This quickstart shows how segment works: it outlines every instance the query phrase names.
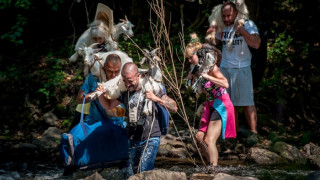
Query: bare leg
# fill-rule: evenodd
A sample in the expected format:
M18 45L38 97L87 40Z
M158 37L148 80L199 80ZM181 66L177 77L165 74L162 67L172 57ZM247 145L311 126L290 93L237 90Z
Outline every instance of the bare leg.
M210 161L210 165L215 166L219 165L218 164L218 160L219 154L217 149L216 142L219 136L220 136L222 125L222 121L220 120L216 121L210 121L208 127L207 132L205 137L205 141L208 146L208 151Z
M236 127L236 131L238 134L239 130L239 126L238 115L238 107L235 106L234 109L235 119Z
M247 121L248 125L249 125L251 132L257 133L257 114L256 107L254 106L246 106L244 107L244 111Z
M205 142L204 143L204 139L205 133L201 131L198 131L196 135L196 138L199 145L202 153L205 157L207 160L208 161L210 161L207 150L208 148Z

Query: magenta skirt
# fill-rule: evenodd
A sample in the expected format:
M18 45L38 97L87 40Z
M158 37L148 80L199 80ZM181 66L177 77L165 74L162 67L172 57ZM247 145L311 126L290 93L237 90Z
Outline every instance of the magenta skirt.
M222 123L222 139L229 138L236 138L236 131L235 122L234 107L230 99L229 94L223 94L223 95L219 97L213 101L207 101L205 104L204 110L202 115L201 120L202 123L200 129L199 127L199 131L206 132L210 121L210 115L211 117L210 111L210 107L212 107L217 110L221 117Z

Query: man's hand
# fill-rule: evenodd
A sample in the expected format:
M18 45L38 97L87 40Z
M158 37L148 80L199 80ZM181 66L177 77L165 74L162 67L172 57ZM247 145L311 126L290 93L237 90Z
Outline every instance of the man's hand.
M216 32L217 30L217 26L215 25L211 26L210 26L207 31L206 34L207 35L211 33L212 32Z
M103 94L106 92L103 86L98 86L95 91L99 91L103 92Z
M238 25L237 27L236 34L239 35L243 35L244 31L246 31L243 25Z
M162 100L158 97L151 91L146 90L145 94L147 99L149 99L154 102L158 102Z

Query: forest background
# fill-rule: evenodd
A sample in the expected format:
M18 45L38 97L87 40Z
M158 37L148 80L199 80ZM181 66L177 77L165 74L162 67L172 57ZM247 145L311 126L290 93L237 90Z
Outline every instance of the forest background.
M0 16L2 20L0 31L0 123L0 141L10 143L29 141L43 133L49 127L42 119L43 114L51 111L57 115L59 120L58 127L65 132L72 120L76 104L75 98L83 79L83 62L69 63L68 58L74 53L74 46L79 36L87 29L87 25L93 20L97 4L102 3L113 9L115 24L126 15L135 26L133 41L142 48L155 48L149 22L151 12L148 1L142 0L108 0L102 1L68 0L0 0ZM263 28L267 42L267 59L259 62L258 72L253 75L260 78L255 88L255 100L258 112L258 125L259 133L272 141L283 139L292 144L301 146L309 142L319 143L320 135L320 112L320 93L319 52L320 30L318 16L320 9L320 0L305 1L301 0L246 0L251 19L257 24L259 28ZM209 25L208 18L213 7L223 1L217 0L164 0L166 16L166 21L170 28L170 38L174 49L182 59L181 44L178 34L183 28L186 41L190 32L197 32L203 38ZM193 118L197 100L191 91L182 86L181 92L191 122ZM137 64L142 55L130 40L126 41L120 38L120 48L131 56ZM175 120L180 128L186 127L184 121L174 116ZM244 117L240 117L242 125L246 125ZM177 59L175 67L182 66ZM185 77L188 69L184 70Z

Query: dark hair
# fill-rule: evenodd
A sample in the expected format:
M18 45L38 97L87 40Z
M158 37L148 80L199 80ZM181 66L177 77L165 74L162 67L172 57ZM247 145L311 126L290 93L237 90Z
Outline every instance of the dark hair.
M229 5L230 5L235 12L237 12L237 9L235 3L234 3L231 1L226 1L226 3L225 1L221 7L221 12L223 8Z
M105 65L108 63L110 63L114 65L118 64L119 62L121 65L121 58L116 54L112 54L108 55L104 64Z

